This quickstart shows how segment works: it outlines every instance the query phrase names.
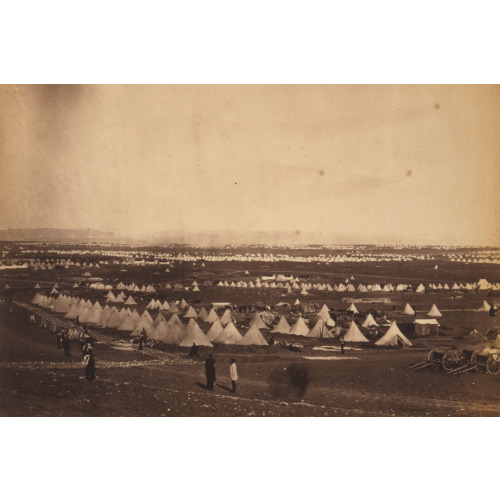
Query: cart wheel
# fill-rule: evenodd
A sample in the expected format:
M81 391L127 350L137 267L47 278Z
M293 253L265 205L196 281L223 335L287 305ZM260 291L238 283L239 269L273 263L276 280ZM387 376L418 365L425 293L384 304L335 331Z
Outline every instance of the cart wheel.
M451 349L453 350L446 351L443 356L442 361L442 365L445 371L450 371L457 367L458 363L459 357L458 351Z
M486 368L488 373L492 375L497 375L500 371L500 360L498 359L498 355L489 355L486 364Z
M433 349L428 353L427 360L428 361L435 361L434 357L434 353L438 350L435 349Z
M471 355L471 360L470 358L471 363L477 363L477 355L479 355L482 351L482 349L476 349L478 350L474 350Z

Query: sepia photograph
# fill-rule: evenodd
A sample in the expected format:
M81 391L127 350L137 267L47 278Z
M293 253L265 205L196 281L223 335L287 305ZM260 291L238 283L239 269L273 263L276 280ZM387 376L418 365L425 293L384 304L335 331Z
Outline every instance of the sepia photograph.
M228 500L337 498L397 500L436 497L473 498L497 478L496 432L500 415L500 74L497 66L498 7L489 0L461 4L444 0L400 1L216 1L27 2L8 3L2 7L0 94L0 460L3 498L63 500L68 497L129 500L169 497Z
M500 417L500 214L498 200L500 152L500 87L496 85L277 85L265 84L243 85L63 85L6 84L0 86L0 416L13 417Z

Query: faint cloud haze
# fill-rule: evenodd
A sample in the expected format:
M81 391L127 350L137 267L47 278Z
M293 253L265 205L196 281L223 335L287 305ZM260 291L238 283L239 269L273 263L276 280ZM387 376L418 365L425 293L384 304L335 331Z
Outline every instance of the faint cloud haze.
M293 234L321 242L350 239L357 243L498 244L500 217L497 198L500 170L500 87L483 85L455 86L231 85L169 86L71 85L9 86L0 86L0 228L90 228L119 235L194 235L201 240L216 236L291 240Z

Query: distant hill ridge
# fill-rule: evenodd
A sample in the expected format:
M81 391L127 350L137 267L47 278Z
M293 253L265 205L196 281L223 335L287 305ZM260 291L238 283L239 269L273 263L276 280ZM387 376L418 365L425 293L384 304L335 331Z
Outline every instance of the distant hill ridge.
M105 232L94 229L68 229L46 228L39 228L35 229L8 229L0 230L0 241L62 241L115 240L116 238L113 232Z

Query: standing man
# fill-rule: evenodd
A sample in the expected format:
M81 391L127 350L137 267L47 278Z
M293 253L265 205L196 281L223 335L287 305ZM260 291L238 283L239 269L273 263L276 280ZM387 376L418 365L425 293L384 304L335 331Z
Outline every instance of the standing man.
M237 368L234 357L233 359L232 357L230 360L230 375L232 387L232 393L236 393L236 382L238 379Z
M341 354L344 354L344 350L345 342L344 336L343 334L340 338L341 352Z
M62 341L63 339L61 331L58 331L56 334L57 345L57 349L60 349L62 345Z
M92 344L88 344L86 352L88 353L84 357L85 372L85 376L86 380L90 381L95 380L95 361Z
M143 328L141 333L139 337L139 345L138 350L143 350L143 344L145 340L145 329Z
M215 360L212 354L209 354L207 359L205 361L205 368L207 383L207 390L211 390L214 391L214 382L216 379Z
M70 341L68 333L66 330L63 330L62 333L62 344L64 351L64 355L67 356L71 356L70 351Z

